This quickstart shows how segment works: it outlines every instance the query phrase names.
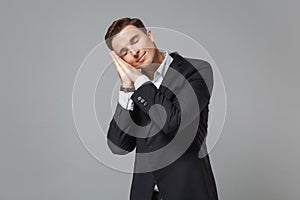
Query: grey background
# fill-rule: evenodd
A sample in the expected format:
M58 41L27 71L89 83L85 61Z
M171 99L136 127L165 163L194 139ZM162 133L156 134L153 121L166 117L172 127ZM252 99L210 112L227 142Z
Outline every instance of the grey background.
M1 35L0 40L1 69L0 78L1 95L0 184L0 200L33 199L90 199L127 199L132 175L115 171L102 165L89 154L79 140L72 117L72 88L77 70L88 52L103 39L106 30L114 19L126 16L141 18L147 26L165 27L183 32L193 38L206 48L218 66L225 82L228 104L225 125L219 141L210 154L221 200L279 199L299 200L300 192L299 128L299 92L297 88L299 65L300 5L299 1L273 1L269 0L251 1L179 1L167 2L153 1L108 2L94 1L1 1L0 10Z

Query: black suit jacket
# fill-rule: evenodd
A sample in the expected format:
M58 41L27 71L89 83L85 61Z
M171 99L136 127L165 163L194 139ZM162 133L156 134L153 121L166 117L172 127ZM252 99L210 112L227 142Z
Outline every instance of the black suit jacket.
M209 63L203 60L187 58L181 56L176 52L169 54L174 57L158 90L152 82L147 82L135 91L131 97L134 103L134 110L130 111L126 110L118 103L113 118L110 123L107 136L107 143L109 147L114 154L125 154L132 151L136 148L136 153L134 171L130 195L130 200L151 200L154 184L158 185L163 200L218 200L216 184L210 162L209 156L206 151L205 140L207 133L207 126L210 96L213 85L213 76L211 67Z

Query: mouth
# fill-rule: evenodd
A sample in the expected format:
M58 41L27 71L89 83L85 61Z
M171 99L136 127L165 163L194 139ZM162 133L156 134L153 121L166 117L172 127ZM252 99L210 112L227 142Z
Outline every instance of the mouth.
M138 62L142 62L144 60L146 52L144 53L143 53L141 57L136 61Z

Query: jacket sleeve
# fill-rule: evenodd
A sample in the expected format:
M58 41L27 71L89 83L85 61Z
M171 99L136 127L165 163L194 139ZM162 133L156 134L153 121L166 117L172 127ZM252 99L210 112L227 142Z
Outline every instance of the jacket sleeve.
M127 134L130 130L130 121L128 117L130 117L131 116L127 113L132 111L124 109L118 102L116 108L113 118L110 123L109 126L107 136L107 144L113 154L124 155L132 151L133 151L136 146L136 139L135 137L128 134ZM122 128L121 130L120 126L120 123Z
M163 120L163 116L158 109L152 109L152 115L151 120L157 127L161 127L163 133L168 136L174 137L177 132L181 122L181 115L186 114L183 116L188 116L188 113L194 110L196 105L199 107L199 111L198 115L200 115L201 110L208 105L210 97L210 93L207 86L205 81L197 70L196 68L190 67L192 69L187 73L185 75L185 80L182 85L179 81L173 80L172 84L180 84L180 89L175 93L176 98L171 99L166 96L160 90L156 88L154 84L150 81L145 83L139 88L135 91L131 97L135 104L137 106L144 112L149 115L149 111L153 105L157 104L162 105L166 112L166 119L165 124L161 124ZM197 98L197 105L191 101L190 96L186 96L186 90L192 86L193 92ZM188 125L189 122L184 122L184 127ZM209 65L209 63L205 62L205 65ZM191 121L195 118L191 118L190 121ZM178 98L180 100L178 103Z

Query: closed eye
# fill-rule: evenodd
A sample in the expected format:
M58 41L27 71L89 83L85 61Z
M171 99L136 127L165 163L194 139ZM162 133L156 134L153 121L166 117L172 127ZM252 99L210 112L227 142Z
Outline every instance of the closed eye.
M127 51L123 51L119 56L121 57L126 55L127 53Z
M139 41L139 37L140 36L136 35L130 39L130 42L133 44L137 43Z
M140 40L136 39L132 42L134 44L138 42Z

